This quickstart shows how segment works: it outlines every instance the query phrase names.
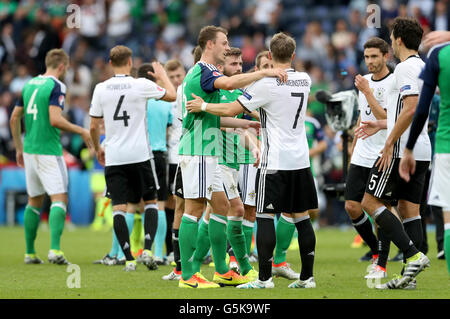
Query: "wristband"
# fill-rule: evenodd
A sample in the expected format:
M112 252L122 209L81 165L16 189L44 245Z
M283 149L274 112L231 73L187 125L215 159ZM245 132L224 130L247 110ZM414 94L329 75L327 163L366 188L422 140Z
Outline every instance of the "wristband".
M203 102L201 106L201 110L204 111L206 111L206 108L208 103L204 102Z

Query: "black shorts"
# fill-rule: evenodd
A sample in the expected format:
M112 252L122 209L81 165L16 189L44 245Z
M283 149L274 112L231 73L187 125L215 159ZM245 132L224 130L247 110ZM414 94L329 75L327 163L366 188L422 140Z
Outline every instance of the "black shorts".
M168 177L167 172L168 174L167 163L167 153L160 151L153 151L155 166L156 174L159 186L157 193L158 201L166 201L168 198Z
M394 158L385 172L379 171L375 164L372 168L366 186L366 192L374 196L375 197L390 203L397 200L406 200L416 204L420 204L426 176L430 162L428 161L416 161L416 166L415 173L411 177L408 183L399 176L399 168L400 158ZM374 162L377 163L378 159Z
M183 190L182 173L178 163L176 170L174 182L174 195L175 195L183 199L184 199Z
M174 195L175 193L175 177L177 170L178 164L169 164L169 170L168 177L169 175L168 186L168 194L170 195Z
M284 213L301 212L318 208L318 203L317 194L313 177L310 168L295 170L277 170L279 171L259 169L256 176L256 186L257 190L256 203L256 207L257 213L275 213L286 212Z
M157 197L157 183L152 168L151 159L144 162L105 167L105 177L107 189L106 192L106 196L111 199L113 205L119 205L129 203L139 203L142 197L143 201L155 200Z
M358 202L362 201L366 188L367 182L372 168L369 168L357 165L351 164L347 174L344 196L346 201L349 200Z

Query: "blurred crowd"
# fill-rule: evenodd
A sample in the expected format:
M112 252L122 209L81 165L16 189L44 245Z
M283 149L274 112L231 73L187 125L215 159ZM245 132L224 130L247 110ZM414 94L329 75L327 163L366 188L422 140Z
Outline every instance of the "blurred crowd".
M179 58L188 70L193 64L192 52L199 31L203 26L213 24L225 27L229 32L229 39L232 46L241 48L243 54L244 72L253 67L256 54L267 47L271 34L281 31L291 34L297 42L295 69L308 72L313 82L308 107L312 115L321 123L326 134L328 149L318 160L320 164L317 169L321 183L340 182L342 177L342 149L340 136L326 126L324 105L314 100L314 93L321 89L336 91L354 88L354 76L367 72L363 57L363 43L372 36L378 36L389 42L389 25L396 16L412 16L418 18L426 33L435 30L448 30L450 23L450 5L448 0L337 0L333 1L317 0L85 0L78 1L52 0L7 0L0 3L0 165L14 165L15 157L8 121L16 100L26 82L32 77L45 72L44 56L51 48L62 47L71 57L71 66L64 79L68 90L65 112L69 120L79 125L87 126L89 122L88 111L92 92L95 85L111 76L108 60L109 49L116 44L125 44L133 50L135 68L142 63L156 59L163 63L173 58ZM86 169L82 138L63 134L62 141L73 166ZM345 213L341 216L337 214L329 214L326 223L331 224L341 224L348 220ZM392 56L391 64L397 63Z

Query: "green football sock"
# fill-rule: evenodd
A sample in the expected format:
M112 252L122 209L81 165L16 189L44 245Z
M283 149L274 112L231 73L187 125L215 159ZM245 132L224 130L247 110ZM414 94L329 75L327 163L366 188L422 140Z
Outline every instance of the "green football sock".
M443 226L445 227L444 238L444 252L447 265L447 269L450 276L450 223L447 223Z
M246 251L249 256L250 256L251 252L251 247L253 236L254 223L244 219L242 225L243 232L245 237L246 245Z
M227 217L215 214L210 214L209 231L209 235L211 246L212 254L215 266L216 271L220 274L226 274L229 270L228 266L226 262L227 238L226 231L227 223L226 218Z
M208 252L211 246L210 244L209 233L208 228L209 230L209 221L206 221L203 219L199 228L197 237L196 248L194 255L193 264L193 272L195 273L199 272L204 259Z
M50 209L49 218L49 222L51 237L51 250L60 250L60 241L63 231L65 223L66 211L66 204L63 202L52 202Z
M274 264L279 264L286 261L286 254L291 242L293 234L296 228L294 223L287 220L285 216L281 215L278 221L276 228L276 244L274 258Z
M197 217L184 214L182 218L179 230L179 240L180 254L182 273L182 278L185 280L189 280L194 273L192 267L193 255L195 251L196 247L198 228Z
M250 264L248 259L249 255L247 254L246 247L246 241L245 237L243 233L242 224L242 217L237 217L232 216L228 217L227 230L227 237L233 249L236 259L239 264L241 273L244 275L248 273L252 268L251 264Z
M27 205L25 209L24 216L24 229L25 233L26 251L27 254L35 254L35 250L34 243L37 235L37 231L40 220L40 212L38 208Z

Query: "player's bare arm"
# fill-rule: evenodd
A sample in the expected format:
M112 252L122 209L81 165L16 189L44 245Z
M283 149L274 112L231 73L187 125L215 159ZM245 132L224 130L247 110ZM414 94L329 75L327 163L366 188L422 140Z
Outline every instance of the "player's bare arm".
M253 165L254 167L258 167L260 160L260 148L259 141L255 135L247 130L236 130L236 132L240 135L240 139L239 141L242 146L252 152L252 156L255 158L255 162Z
M49 110L49 114L50 124L54 127L67 132L78 134L82 137L86 145L89 149L93 148L92 140L88 130L69 122L68 120L63 117L61 107L53 105L50 105Z
M370 88L368 80L362 76L358 74L355 78L355 85L359 91L360 90L365 96L367 101L372 112L378 121L379 120L386 119L387 117L387 113L385 109L380 105L373 94L372 90Z
M245 87L252 83L265 77L277 77L283 82L287 82L287 72L283 69L277 68L272 69L266 69L250 73L238 74L230 77L224 76L217 78L214 82L214 88L219 89L231 90Z
M91 115L90 131L90 135L92 139L93 145L97 158L99 162L102 166L105 166L105 153L103 148L101 147L100 142L100 124L103 119L102 118L92 117Z
M16 106L13 111L10 120L10 127L13 140L16 151L16 161L19 167L24 167L23 152L23 145L21 137L21 119L23 115L23 112L24 108L20 106Z
M194 94L191 96L195 98L187 102L186 107L189 113L196 113L204 111L210 113L214 115L226 117L232 117L239 114L244 112L245 110L241 104L237 101L230 103L219 103L221 104L213 103L205 103L202 98Z
M361 121L361 125L355 129L355 137L365 139L375 134L380 130L383 129L387 129L387 120L377 120L375 121Z
M246 129L250 128L259 129L260 127L260 123L255 121L245 120L247 119L227 118L223 117L219 120L221 121L220 123L221 127L228 128L239 128Z
M414 116L418 101L418 95L411 95L403 97L403 108L399 115L398 119L386 141L385 145L381 152L381 156L376 165L379 169L385 171L389 166L392 159L393 149L396 142L410 125Z
M153 65L154 72L150 72L150 70L148 73L153 76L156 80L161 82L163 87L166 89L165 95L160 99L169 102L174 102L176 99L176 90L169 78L163 66L158 62L152 62L152 67Z

